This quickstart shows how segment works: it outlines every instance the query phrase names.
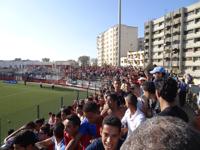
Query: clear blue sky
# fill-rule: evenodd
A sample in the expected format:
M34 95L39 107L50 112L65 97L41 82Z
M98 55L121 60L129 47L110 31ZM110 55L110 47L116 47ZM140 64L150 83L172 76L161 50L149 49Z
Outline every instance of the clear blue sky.
M11 60L16 58L40 60L44 57L48 57L52 60L61 60L76 59L82 55L87 55L93 58L97 56L96 43L96 36L110 27L118 23L118 0L0 0L0 60ZM198 2L198 0L122 0L122 23L128 25L137 26L139 30L139 36L142 37L144 30L144 22L149 21L147 20L158 18L162 16L167 12Z

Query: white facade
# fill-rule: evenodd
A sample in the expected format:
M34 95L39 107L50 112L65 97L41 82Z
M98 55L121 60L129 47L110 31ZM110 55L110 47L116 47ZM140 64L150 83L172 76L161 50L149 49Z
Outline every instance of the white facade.
M132 66L138 68L143 68L144 66L144 51L129 51L128 50L127 55L126 57L121 57L121 66Z
M120 62L121 60L121 66L125 67L130 65L128 63L127 57L121 57Z
M145 38L144 36L145 44L145 65L151 64L155 64L159 66L163 66L170 70L179 73L189 73L196 77L200 77L200 1L190 6L181 8L172 12L168 13L164 16L154 20L149 21L145 23Z
M100 34L97 38L97 44L98 58L97 56L98 61L98 65L101 66L105 64L115 66L119 65L118 64L118 25L116 25L110 28L106 31ZM138 28L124 25L121 25L121 54L120 58L126 56L127 52L132 49L137 49L138 47L138 38L137 40L138 34Z

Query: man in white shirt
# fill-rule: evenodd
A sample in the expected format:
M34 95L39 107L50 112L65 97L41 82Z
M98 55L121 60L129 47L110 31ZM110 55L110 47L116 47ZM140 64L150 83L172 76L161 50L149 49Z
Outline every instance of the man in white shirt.
M128 135L126 136L130 136L130 135L142 122L146 120L145 115L140 111L141 110L137 108L137 98L136 96L132 94L128 94L125 98L125 102L128 109L127 109L125 114L121 121L123 126L125 127L124 132L128 131Z

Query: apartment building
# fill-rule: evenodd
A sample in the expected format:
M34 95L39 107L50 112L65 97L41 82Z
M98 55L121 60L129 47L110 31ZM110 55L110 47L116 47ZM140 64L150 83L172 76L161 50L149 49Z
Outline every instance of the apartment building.
M129 51L128 50L127 55L126 57L121 57L121 66L132 66L138 68L143 68L144 66L144 51Z
M181 73L189 73L195 77L200 78L200 2L194 4L187 7L183 7L177 10L170 12L159 18L154 20L151 20L145 23L144 40L144 49L145 57L144 64L146 67L149 63L154 64L165 67L169 70L173 70L174 72Z
M138 49L139 51L143 51L144 49L144 38L138 38Z
M97 36L97 50L98 52L97 57L98 61L98 65L101 66L105 64L109 65L116 66L118 65L119 53L118 43L119 33L118 25L115 25ZM121 25L121 45L120 58L126 56L128 51L132 49L138 49L138 28L136 27L129 26L125 25Z

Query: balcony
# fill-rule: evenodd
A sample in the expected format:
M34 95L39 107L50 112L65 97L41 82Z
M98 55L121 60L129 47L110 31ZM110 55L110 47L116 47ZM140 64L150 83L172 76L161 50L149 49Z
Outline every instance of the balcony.
M198 27L195 23L191 23L189 24L185 27L187 31L188 30L191 30L195 28L197 26Z
M185 39L188 40L189 39L193 39L195 35L194 33L190 33L190 34L185 35Z
M200 56L200 51L196 51L192 53L194 56Z
M176 10L173 12L173 17L175 18L176 17L180 17L181 13L180 9Z
M193 48L195 46L194 42L188 42L190 43L186 43L185 46L186 49L191 48Z
M145 30L145 34L150 32L150 28L146 29Z
M171 42L171 37L167 37L166 39L165 37L165 42Z
M172 66L179 66L179 61L172 61L171 64L172 62Z
M180 24L181 21L180 18L175 19L173 21L173 25Z
M157 52L163 52L164 48L162 47L158 48L160 47L157 47L152 49L154 50L152 51Z
M179 34L180 33L180 29L178 28L173 28L173 33L178 33Z
M192 45L195 47L200 47L200 42L196 42Z
M171 35L171 31L169 30L168 29L165 33L166 35L169 34Z
M170 49L166 49L164 50L165 54L167 54L171 53L171 50Z
M180 39L179 35L174 36L172 37L173 41L179 41Z
M167 27L171 27L172 23L171 25L171 22L166 22L165 25L166 29Z
M200 37L200 32L195 32L197 33L193 33L185 35L185 38L186 40L195 38Z
M186 21L192 20L196 18L198 16L195 14L191 14L193 15L190 15L186 17Z
M164 40L157 40L153 42L153 46L154 45L164 44Z
M165 19L166 21L171 20L172 16L171 18L171 13L169 13L165 15Z
M185 60L187 61L183 61L183 64L186 66L193 66L195 63L191 60Z
M173 44L172 47L172 49L179 49L179 44Z

